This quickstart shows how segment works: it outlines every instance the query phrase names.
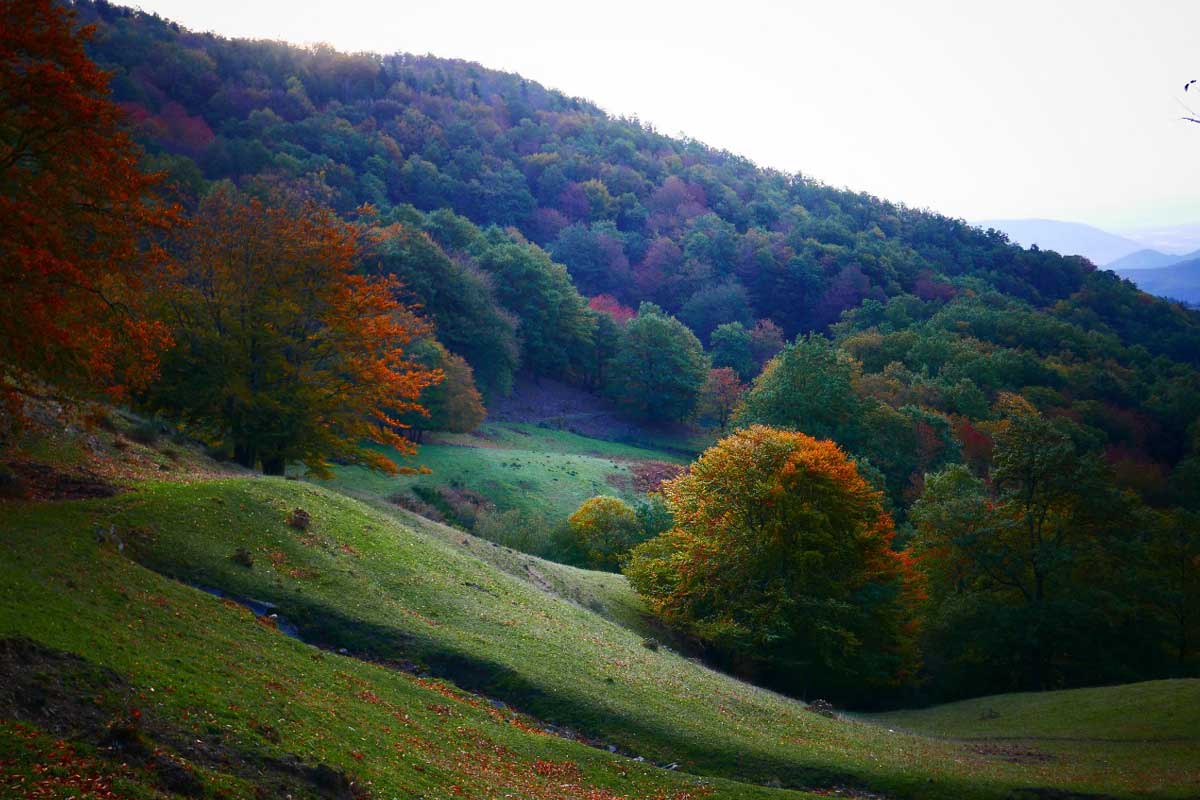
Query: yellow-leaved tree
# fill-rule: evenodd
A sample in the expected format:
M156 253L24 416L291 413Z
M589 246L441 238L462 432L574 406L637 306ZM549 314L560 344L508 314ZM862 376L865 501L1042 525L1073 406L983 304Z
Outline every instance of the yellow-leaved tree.
M907 556L893 549L893 521L883 508L880 497L835 442L763 426L754 426L733 433L705 452L687 473L663 485L661 491L674 516L674 527L635 548L625 571L631 583L666 623L705 642L729 664L787 690L843 696L867 686L894 686L911 676L916 667L913 607L920 592Z

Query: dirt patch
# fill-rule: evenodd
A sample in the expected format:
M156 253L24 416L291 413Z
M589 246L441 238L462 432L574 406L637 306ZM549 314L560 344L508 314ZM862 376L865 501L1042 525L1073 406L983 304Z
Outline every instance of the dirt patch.
M122 675L75 655L44 646L26 638L0 639L0 718L28 723L61 738L94 747L97 755L111 763L140 765L169 793L186 796L203 796L206 787L197 766L228 773L254 783L258 798L319 798L323 800L364 800L371 795L344 772L322 763L306 763L296 755L278 758L231 746L219 732L199 738L191 731L137 703L138 693Z
M1009 745L991 744L987 745L978 745L971 748L977 754L1016 764L1024 764L1045 763L1055 761L1056 757L1051 754L1029 748Z
M112 497L118 490L115 485L84 467L61 469L49 465L31 461L13 460L2 466L12 475L12 482L8 490L11 495L22 499L43 500L64 500Z
M1008 800L1117 800L1110 795L1078 792L1062 789L1042 787L1033 787L1013 790L1008 796Z
M639 493L649 493L658 491L663 483L676 477L683 473L687 467L675 463L659 461L640 461L630 463L628 467L632 475L632 489Z

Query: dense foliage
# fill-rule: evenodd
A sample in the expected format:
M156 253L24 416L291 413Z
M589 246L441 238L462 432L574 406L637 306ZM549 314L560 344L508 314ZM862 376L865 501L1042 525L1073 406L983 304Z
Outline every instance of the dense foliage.
M607 386L610 395L619 407L634 418L655 422L673 422L688 418L694 411L708 373L708 359L695 335L679 321L665 314L655 305L647 303L642 305L636 318L628 322L620 333L615 354L608 365Z
M586 565L592 568L616 571L625 555L637 544L645 538L643 527L635 510L621 499L607 496L597 496L584 501L570 517L567 523L576 549L584 556Z
M487 413L481 396L475 385L473 370L466 360L450 351L434 338L427 338L415 343L410 349L412 360L426 369L441 375L441 380L425 387L421 392L419 400L421 408L397 416L407 428L405 435L418 442L422 441L424 432L431 431L466 433L473 431L483 423Z
M423 390L442 379L442 374L415 361L406 350L428 328L397 300L395 279L354 274L356 231L328 211L308 204L270 207L221 189L210 194L177 245L177 266L164 275L156 293L175 340L146 402L183 420L214 441L226 443L239 463L252 468L260 462L265 473L282 475L288 463L303 462L314 474L325 475L329 458L395 471L397 467L377 450L363 446L368 441L412 452L398 415L423 411L417 402Z
M716 649L721 657L792 691L834 693L847 698L867 684L875 689L903 681L915 668L911 605L919 589L907 558L892 548L893 524L874 491L834 442L756 425L734 433L703 454L688 473L664 485L662 492L674 515L674 527L634 550L627 571L630 580L667 622L693 634Z
M957 464L929 477L912 514L917 529L912 543L930 583L926 651L937 693L958 694L983 691L1042 689L1074 684L1129 681L1141 675L1188 671L1200 658L1194 646L1200 627L1200 609L1195 603L1200 576L1183 562L1200 554L1194 532L1180 539L1181 529L1140 508L1133 497L1117 491L1111 472L1097 456L1081 453L1064 421L1045 418L1020 400L1009 400L1003 418L994 424L995 448L989 482ZM1167 542L1178 550L1166 560L1154 551Z
M2 0L0 8L0 166L0 398L31 389L30 379L48 382L80 394L105 389L117 396L144 385L154 374L160 351L169 340L166 329L145 314L142 281L161 261L161 252L147 243L174 218L171 210L156 202L151 192L158 178L139 170L140 150L121 126L122 113L109 97L107 76L85 55L84 47L93 30L75 25L73 12L49 0Z

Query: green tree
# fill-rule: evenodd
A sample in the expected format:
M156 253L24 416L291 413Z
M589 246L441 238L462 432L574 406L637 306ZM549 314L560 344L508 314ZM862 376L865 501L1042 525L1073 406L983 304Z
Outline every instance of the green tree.
M475 430L486 418L487 412L479 392L474 384L472 368L463 358L451 352L435 339L426 338L411 348L412 359L426 368L441 373L443 380L426 388L419 399L426 413L409 413L400 418L409 428L408 437L421 443L425 431L440 431L458 433L467 433Z
M751 380L759 370L759 365L755 357L751 333L739 322L730 322L718 326L710 335L710 353L714 368L726 367L734 370L742 381Z
M491 277L463 258L452 258L425 233L408 225L398 223L369 230L363 260L369 272L396 276L436 327L438 339L451 351L465 358L471 365L482 389L490 398L509 394L519 359L516 318L499 304Z
M762 424L798 430L816 437L834 439L844 444L851 444L852 432L862 410L862 403L853 389L859 367L850 357L823 337L813 335L799 339L784 348L765 368L752 385L736 420L739 425Z
M748 294L742 285L733 280L699 289L680 307L679 316L697 335L702 340L708 340L712 332L720 325L732 322L738 322L747 325L754 321Z
M592 344L596 322L585 301L572 283L565 267L552 261L545 251L534 245L513 241L497 230L492 230L487 244L477 256L480 267L494 278L495 291L502 305L518 317L524 367L538 375L570 379L581 379L588 367L580 359Z
M1140 526L1128 499L1118 493L1099 461L1079 452L1062 424L1040 416L1027 405L1012 402L997 429L990 488L959 464L928 477L910 516L916 530L912 543L930 582L929 659L943 690L957 694L1042 688L1069 683L1116 679L1128 665L1141 659L1136 652L1155 637L1146 625L1134 626L1128 601L1138 595L1121 586L1139 579L1146 550L1134 533Z
M616 354L609 364L607 383L608 392L623 412L634 418L654 422L672 422L687 419L694 410L708 372L708 360L699 341L686 326L651 304L642 304L637 317L627 323L621 334Z

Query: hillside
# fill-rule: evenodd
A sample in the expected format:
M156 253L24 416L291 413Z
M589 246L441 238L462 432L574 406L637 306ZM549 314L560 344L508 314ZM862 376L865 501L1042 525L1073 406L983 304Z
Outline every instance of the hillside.
M722 320L772 318L790 337L799 331L822 328L867 298L881 299L916 290L936 276L976 280L1042 306L1080 289L1091 268L1078 259L1020 250L999 233L987 233L950 218L757 167L747 159L688 140L671 139L635 121L609 117L589 102L549 91L528 78L432 56L343 54L326 47L306 49L275 42L233 41L190 31L154 16L107 4L80 2L82 18L99 26L90 50L101 64L114 71L113 90L160 166L172 174L186 203L203 190L203 181L227 179L264 188L289 184L346 214L366 202L383 211L408 204L424 211L448 208L482 225L514 226L566 265L584 295L613 294L629 304L651 299L705 329L705 314L718 313Z
M589 584L587 574L517 556L519 578L494 568L493 546L461 534L433 535L428 522L386 515L316 487L279 480L239 478L188 484L150 484L117 498L4 508L0 623L8 668L37 665L45 691L41 707L7 694L5 758L16 759L8 774L24 775L57 747L46 736L70 734L69 753L88 780L115 781L133 796L151 797L165 781L199 781L241 797L256 785L286 785L301 795L322 793L327 782L350 797L401 794L491 796L501 785L518 797L629 797L670 796L767 797L770 792L724 779L815 788L850 785L892 797L1005 797L1018 787L1052 786L1124 796L1187 796L1196 786L1194 743L1036 745L1037 756L1012 757L1011 748L925 738L813 713L800 704L717 674L663 649L644 647L642 637L557 595ZM134 734L155 756L130 751L125 768L110 760L110 721L133 715ZM649 762L678 764L678 773L545 734L546 722L513 715L512 707ZM259 602L280 617L276 623L163 576ZM304 532L287 526L288 510L301 507L313 520ZM424 674L428 672L506 703L484 702ZM1171 714L1196 714L1192 704L1176 692ZM85 712L78 704L97 691L109 699ZM54 773L42 779L57 787L83 779ZM345 726L345 735L327 737L329 718ZM195 744L181 733L194 723L202 738ZM281 634L290 628L325 652ZM94 530L109 531L97 545Z

